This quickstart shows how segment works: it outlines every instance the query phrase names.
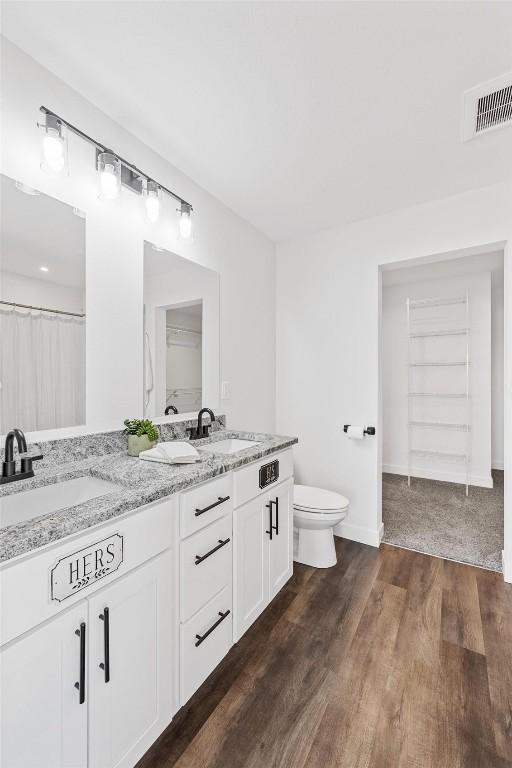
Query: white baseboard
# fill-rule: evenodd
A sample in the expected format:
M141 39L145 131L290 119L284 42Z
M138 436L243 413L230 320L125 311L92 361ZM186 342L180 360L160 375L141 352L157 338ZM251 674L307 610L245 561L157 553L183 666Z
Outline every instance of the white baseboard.
M512 558L508 560L506 558L505 551L502 551L502 559L503 573L504 581L508 583L512 583Z
M358 526L343 522L340 522L334 529L334 534L337 536L364 544L376 547L379 547L383 534L383 526L382 522L379 528L371 529Z
M414 477L463 484L465 484L466 480L465 474L453 472L447 472L436 470L428 470L415 468L411 468L411 476ZM469 481L470 485L487 488L493 488L493 482L492 475L482 476L472 474ZM407 476L408 472L407 468L399 465L383 464L382 471L387 473Z
M493 460L491 463L491 468L493 469L500 470L504 471L504 461L502 460Z

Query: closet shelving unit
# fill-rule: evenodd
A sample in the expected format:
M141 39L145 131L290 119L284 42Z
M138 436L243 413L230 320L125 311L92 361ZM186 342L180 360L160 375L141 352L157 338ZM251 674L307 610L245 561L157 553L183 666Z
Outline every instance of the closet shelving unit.
M468 497L471 460L471 404L470 381L470 328L469 297L467 293L463 296L445 298L439 297L416 299L407 298L406 303L408 343L408 486L411 486L411 470L413 457L420 456L431 459L464 462L465 468L465 490ZM413 373L416 369L440 368L448 370L464 368L464 386L461 392L436 391L430 388L423 390L415 384ZM433 448L416 448L414 444L418 430L432 430L432 435L442 435L446 432L465 432L464 450L451 451ZM418 355L417 340L431 340L431 345L435 347L436 341L452 336L456 342L457 353L453 359L440 356L432 359L423 359ZM421 399L430 401L430 413L442 404L444 418L424 420L413 417L415 401ZM463 317L463 325L459 322L450 325L443 316L443 312L453 305L460 305ZM446 419L446 405L452 401L464 401L464 419L460 420L460 411L450 419ZM418 310L423 311L418 319Z

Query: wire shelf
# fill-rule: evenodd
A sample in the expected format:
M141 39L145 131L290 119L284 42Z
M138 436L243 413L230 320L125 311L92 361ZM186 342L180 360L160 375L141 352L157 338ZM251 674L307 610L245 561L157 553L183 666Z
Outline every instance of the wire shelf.
M450 423L446 422L426 421L410 421L409 426L415 427L426 428L443 429L461 431L468 432L466 431L471 431L471 426L467 423L460 423L454 422Z
M467 393L450 393L428 392L409 392L409 397L445 398L462 399L470 399L471 396Z
M443 329L420 332L409 333L409 338L426 338L431 337L454 336L465 335L469 332L470 328L457 328L453 329Z
M410 449L410 453L418 455L423 455L430 458L440 458L444 459L449 458L466 461L469 459L469 454L464 453L441 451L430 450L424 449Z
M466 291L465 296L439 297L412 299L408 298L406 302L408 353L408 419L407 423L408 443L408 485L411 485L411 456L421 456L435 460L452 460L465 462L466 484L466 495L468 495L472 440L470 386L470 330L469 295ZM415 382L414 369L439 368L448 370L456 367L465 369L465 392L457 392L413 391L414 386L422 386L420 382ZM416 428L437 430L439 434L433 436L440 447L444 447L442 435L443 431L457 431L464 434L465 452L413 448L412 443ZM422 345L415 345L413 340L422 338L439 339L445 337L454 337L458 346L452 353L456 359L439 359L421 360L425 352ZM430 404L428 416L431 420L422 420L417 417L425 414L414 413L414 398L432 398L439 401ZM436 406L440 406L444 399L465 400L464 413L457 409L451 414L446 413L447 407L435 411ZM446 307L457 305L463 307L464 319L460 318L460 313L447 311L433 312L421 317L412 310ZM453 420L449 421L435 420L436 416L442 419L450 418L450 414Z
M463 366L470 365L470 361L462 360L457 361L437 361L415 362L410 362L408 366L412 367L448 367Z
M456 304L466 304L468 300L466 295L462 297L449 297L445 298L441 297L436 297L420 299L409 300L409 305L410 309L416 309L428 307L433 307L448 306Z

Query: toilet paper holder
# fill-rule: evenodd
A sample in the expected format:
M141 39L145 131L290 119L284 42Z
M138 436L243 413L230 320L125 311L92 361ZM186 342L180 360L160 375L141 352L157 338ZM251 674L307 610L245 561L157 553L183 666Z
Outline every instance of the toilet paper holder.
M364 429L363 432L366 435L370 435L374 436L375 434L375 427L369 426ZM346 424L343 427L344 432L347 433L348 429L351 425Z

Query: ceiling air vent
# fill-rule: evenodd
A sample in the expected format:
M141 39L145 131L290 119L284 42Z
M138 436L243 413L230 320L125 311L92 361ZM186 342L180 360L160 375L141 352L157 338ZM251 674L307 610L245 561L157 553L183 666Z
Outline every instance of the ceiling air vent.
M512 124L512 72L480 85L465 92L464 97L463 124L463 137L466 141L490 130Z

